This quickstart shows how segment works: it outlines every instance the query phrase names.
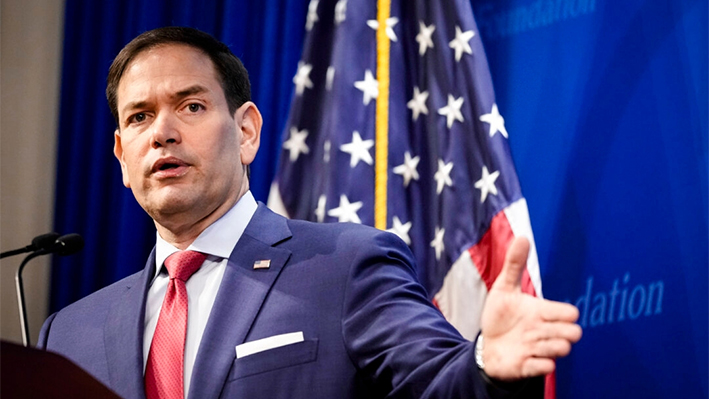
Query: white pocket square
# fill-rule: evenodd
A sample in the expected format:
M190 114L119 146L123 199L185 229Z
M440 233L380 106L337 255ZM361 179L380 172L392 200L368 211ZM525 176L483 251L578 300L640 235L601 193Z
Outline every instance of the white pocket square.
M237 359L267 350L297 343L304 341L303 331L281 334L241 344L235 347Z

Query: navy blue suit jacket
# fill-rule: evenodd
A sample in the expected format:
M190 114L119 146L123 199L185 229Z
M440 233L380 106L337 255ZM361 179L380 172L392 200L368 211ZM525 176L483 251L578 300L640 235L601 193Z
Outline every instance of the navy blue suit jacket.
M197 354L188 398L425 398L486 397L496 389L488 384L474 364L474 344L462 338L429 301L423 288L417 283L410 251L396 236L367 227L349 224L318 224L286 219L273 213L262 203L232 252ZM146 293L155 271L154 250L144 269L73 304L48 318L41 331L39 346L66 356L125 398L144 398L142 347ZM235 348L239 344L275 335L303 331L304 341L236 359ZM270 259L269 269L253 269L254 261Z

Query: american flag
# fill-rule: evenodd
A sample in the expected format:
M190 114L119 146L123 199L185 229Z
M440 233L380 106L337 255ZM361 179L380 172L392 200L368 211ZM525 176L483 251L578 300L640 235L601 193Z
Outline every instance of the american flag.
M507 247L514 236L527 236L532 245L522 283L524 292L542 296L540 273L527 208L511 157L506 127L497 105L485 54L469 0L428 1L424 0L335 1L311 0L308 9L304 50L295 76L293 101L285 131L278 170L269 197L269 206L289 217L320 222L356 222L392 231L409 245L417 260L419 280L447 319L468 339L475 339L486 294L501 269ZM547 384L547 398L553 397L553 384Z

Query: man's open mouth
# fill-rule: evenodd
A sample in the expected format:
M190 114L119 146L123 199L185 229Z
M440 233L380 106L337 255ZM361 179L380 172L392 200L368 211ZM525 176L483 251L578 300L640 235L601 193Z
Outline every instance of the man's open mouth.
M164 170L173 169L179 167L180 165L175 164L171 163L167 163L162 165L159 167L159 170Z
M174 157L167 157L157 160L153 166L152 171L153 173L162 172L167 172L190 166L187 163L178 158Z

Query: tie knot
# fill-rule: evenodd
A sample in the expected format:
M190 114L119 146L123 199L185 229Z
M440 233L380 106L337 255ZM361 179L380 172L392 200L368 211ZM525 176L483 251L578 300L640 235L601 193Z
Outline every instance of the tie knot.
M192 274L198 270L206 258L206 254L195 251L179 251L169 256L165 261L165 265L168 271L170 278L175 278L185 282L190 278Z

